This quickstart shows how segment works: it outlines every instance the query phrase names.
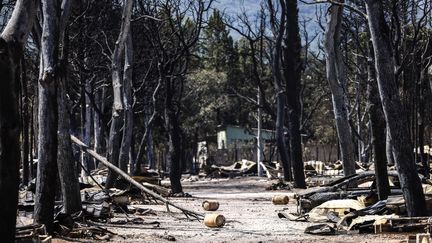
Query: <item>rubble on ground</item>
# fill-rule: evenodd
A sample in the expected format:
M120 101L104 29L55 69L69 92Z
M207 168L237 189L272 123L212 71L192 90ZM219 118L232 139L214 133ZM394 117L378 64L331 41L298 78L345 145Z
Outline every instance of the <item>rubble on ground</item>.
M272 183L272 185L267 187L266 190L289 190L293 187L288 183L284 182L281 180L276 183Z
M72 215L63 213L61 201L56 201L56 214L54 224L54 236L65 239L108 240L117 235L105 228L110 225L142 225L149 224L153 227L159 227L159 222L146 222L143 217L150 214L155 214L149 209L144 209L132 205L142 205L158 203L158 199L153 196L158 194L162 197L175 196L171 194L169 189L159 185L160 181L159 175L154 173L150 175L142 176L134 176L130 178L144 187L156 194L152 195L144 192L128 181L124 179L118 179L115 184L115 188L106 189L103 187L108 173L106 169L94 170L91 175L80 178L81 192L82 210ZM44 225L37 225L33 224L34 195L31 185L27 190L20 191L20 197L18 207L19 212L17 220L17 226L16 235L18 242L51 242ZM191 195L185 194L181 196L189 196ZM123 214L126 217L118 217Z
M278 211L277 215L281 219L285 219L291 221L302 221L314 223L321 223L310 226L305 229L305 233L323 235L329 235L343 232L356 231L359 233L371 233L408 232L429 232L432 226L432 217L407 217L405 203L400 186L398 174L394 171L388 171L390 190L390 195L387 200L379 200L376 192L375 175L373 171L366 171L349 176L340 178L324 185L307 189L301 192L296 195L297 212ZM428 211L432 211L432 184L429 180L419 175L423 184L423 190L425 194Z
M212 178L229 177L231 178L237 176L241 176L249 174L256 173L257 169L257 165L256 162L245 160L241 160L243 161L238 161L229 166L222 166L212 165L206 169L207 176Z
M342 234L350 232L365 233L413 232L422 233L419 237L431 237L423 232L429 232L432 225L432 217L407 217L405 203L400 186L398 175L395 171L389 171L390 195L387 200L379 200L376 192L375 175L373 165L357 163L357 169L358 173L347 177L340 176L341 162L337 162L332 165L317 161L305 163L308 185L309 189L296 191L291 184L278 179L282 172L277 163L261 163L268 178L273 178L271 185L267 186L266 190L273 190L292 191L288 194L279 193L273 197L273 205L281 207L289 203L298 205L295 211L285 209L277 210L277 215L280 219L299 222L305 222L304 232L308 234L321 235L329 235ZM137 176L119 179L116 183L114 188L108 190L103 188L108 171L107 169L98 169L80 180L83 207L81 211L71 215L64 214L61 209L61 201L56 201L55 237L61 237L65 239L108 240L119 236L107 229L109 227L120 227L149 225L153 228L160 228L160 222L146 220L146 216L156 214L152 209L135 206L140 205L166 204L169 213L169 205L164 201L160 201L159 196L163 198L176 197L193 197L187 193L172 194L169 189L161 185L161 176L153 171ZM52 239L48 236L44 225L34 225L32 221L32 212L34 205L32 187L20 192L19 210L16 235L17 239L41 242L48 242ZM212 180L211 178L228 178L215 180L230 180L230 178L256 175L257 163L251 161L244 160L233 163L229 166L220 166L212 165L207 174L193 175L184 176L183 181L192 183ZM219 228L224 226L226 222L225 216L218 213L192 215L200 218L205 226L212 228ZM428 208L432 213L432 185L431 181L420 176L422 182ZM219 203L214 200L203 200L201 210L208 211L215 211L219 209ZM153 194L148 193L129 180L132 180Z

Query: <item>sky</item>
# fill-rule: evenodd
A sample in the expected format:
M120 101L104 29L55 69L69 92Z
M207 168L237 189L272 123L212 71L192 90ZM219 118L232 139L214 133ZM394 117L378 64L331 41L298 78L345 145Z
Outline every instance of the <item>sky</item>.
M258 0L216 0L213 6L228 15L234 17L238 14L245 10L248 15L253 21L253 17L260 11L260 5L262 1ZM302 23L305 19L307 22L306 28L310 39L319 29L317 22L318 20L316 16L316 8L320 7L324 7L324 5L307 5L298 1L299 9L299 19ZM235 38L239 38L235 31L231 31L232 36ZM316 43L313 44L316 45Z
M230 15L234 15L241 12L244 8L248 14L252 15L256 13L260 10L260 6L261 2L265 2L267 1L253 0L218 0L212 5L215 7ZM316 21L315 11L316 5L307 5L299 1L298 0L299 11L299 15L300 19L305 18L310 18Z
M252 13L256 13L260 8L260 1L258 0L216 0L216 3L214 3L214 6L219 9L226 12L228 14L234 14L241 11L243 8L249 12Z

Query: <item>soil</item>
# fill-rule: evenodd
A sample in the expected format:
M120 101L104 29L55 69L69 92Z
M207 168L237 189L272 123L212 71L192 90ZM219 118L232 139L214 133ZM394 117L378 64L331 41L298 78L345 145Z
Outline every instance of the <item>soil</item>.
M202 179L198 181L183 181L184 191L193 196L189 198L171 198L172 201L197 212L206 213L201 206L202 202L207 199L216 200L221 204L216 212L225 216L227 221L224 227L215 229L204 226L202 222L188 220L182 213L172 208L171 213L167 212L166 207L161 205L132 205L137 208L151 209L151 213L144 216L130 215L130 217L142 217L145 223L140 225L108 226L109 230L118 234L111 242L168 242L172 241L183 242L399 242L406 241L408 234L359 234L355 232L347 234L341 234L333 236L320 236L305 234L303 229L313 224L306 222L294 222L282 220L277 217L277 212L281 210L296 211L296 204L292 201L287 205L274 205L270 202L273 195L291 193L295 191L282 190L276 191L266 191L265 188L276 182L254 177L243 177L230 179ZM124 214L116 214L116 220L124 218Z

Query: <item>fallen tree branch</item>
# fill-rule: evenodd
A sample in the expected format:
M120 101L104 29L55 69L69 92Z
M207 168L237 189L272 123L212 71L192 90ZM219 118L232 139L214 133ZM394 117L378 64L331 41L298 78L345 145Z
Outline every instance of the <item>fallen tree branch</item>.
M71 134L71 140L80 147L81 150L89 154L96 159L102 163L110 169L141 190L145 193L150 195L155 198L161 201L166 205L168 210L169 210L168 206L171 206L180 210L185 214L188 219L190 216L198 220L205 218L202 214L192 211L177 205L161 196L146 187L140 183L136 181L123 171L109 162L106 158L100 155L95 151L91 149L85 144L77 138Z

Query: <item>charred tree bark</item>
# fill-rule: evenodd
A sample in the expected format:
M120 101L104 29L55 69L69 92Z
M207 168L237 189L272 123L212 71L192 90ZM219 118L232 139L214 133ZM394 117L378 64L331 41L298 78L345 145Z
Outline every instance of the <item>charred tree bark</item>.
M57 181L57 172L59 172L59 180L66 212L71 213L81 210L81 203L78 182L72 152L70 137L70 118L67 111L65 87L66 77L66 60L65 31L70 9L70 0L63 1L61 5L61 13L57 2L48 0L42 2L43 22L39 87L39 112L38 116L39 130L39 134L38 139L39 143L38 152L39 156L38 173L36 184L35 211L35 222L45 224L49 232L52 232L52 228L54 213L55 186Z
M54 207L57 179L57 147L58 143L57 132L58 128L57 99L57 83L56 76L58 59L59 21L57 13L58 6L56 1L52 0L43 0L42 5L43 25L42 29L41 50L40 75L38 85L39 93L38 106L39 104L38 122L39 126L38 137L38 164L36 185L35 202L34 219L36 223L45 224L49 233L53 231Z
M285 114L286 94L284 89L282 86L282 82L283 78L281 72L281 63L282 43L283 38L285 30L286 18L286 6L284 1L280 1L281 7L281 13L279 27L280 28L276 29L276 22L274 14L274 10L272 6L272 1L268 0L269 6L271 13L271 20L274 34L276 38L272 53L272 68L273 78L276 94L277 92L276 101L276 143L277 147L284 170L284 176L285 180L291 180L292 176L290 160L284 134Z
M168 134L168 160L170 165L170 169L169 174L171 186L171 193L179 193L183 192L182 188L181 181L180 182L182 172L181 169L181 140L180 136L181 132L177 114L175 107L173 103L173 95L174 91L172 89L170 80L166 78L166 87L165 112L165 117L166 127Z
M19 104L18 101L19 75L17 73L23 46L27 39L29 31L30 32L35 15L36 1L24 0L18 0L15 5L11 18L0 37L0 137L0 195L2 195L0 202L0 217L2 221L2 227L0 227L0 234L4 242L14 242L15 235L16 213L18 198L20 152Z
M39 125L38 136L38 162L36 186L34 220L38 223L45 224L49 232L52 232L52 228L54 209L54 202L57 172L57 122L58 118L57 113L57 89L54 77L48 74L39 80L39 106L38 121Z
M57 154L58 158L57 162L63 202L65 213L71 214L82 210L81 197L78 178L78 168L73 156L72 144L70 136L71 132L70 119L70 115L67 103L66 89L68 44L68 38L66 32L66 26L69 16L71 1L73 0L64 0L62 4L62 13L60 21L59 40L59 61L57 77L58 89L58 150Z
M427 178L429 178L429 168L430 168L427 156L425 156L424 146L425 144L425 140L424 135L425 131L426 107L426 102L427 78L427 69L423 68L420 75L420 84L419 90L420 88L420 93L418 109L418 142L420 150L420 160L423 166L423 175Z
M393 152L393 149L390 136L389 128L387 126L386 128L386 156L388 164L388 165L392 166L396 164L395 163Z
M74 159L73 154L72 145L70 137L71 132L70 125L70 115L67 107L66 86L66 77L59 77L58 104L59 119L58 122L58 163L59 177L62 191L63 205L66 213L71 214L81 210L82 209L80 191L77 173L78 168Z
M113 111L110 129L108 145L108 157L113 165L118 166L119 164L119 156L120 152L121 142L122 135L120 130L122 125L122 117L123 111L118 109L118 105L117 107L113 107ZM117 178L117 174L110 172L108 174L106 182L106 187L109 188L113 187L115 182Z
M152 126L149 126L148 124L149 120L146 116L146 124L148 131L148 135L146 141L146 149L147 155L148 165L150 169L154 169L156 168L155 163L153 143Z
M372 44L370 44L370 56L368 62L368 78L367 97L370 104L369 113L369 117L372 130L372 145L374 153L374 161L376 178L376 182L379 200L386 200L390 193L390 188L388 178L386 154L386 133L385 131L386 127L385 123L384 114L382 110L381 102L379 97L379 93L376 80L376 75L374 66L373 55L373 51Z
M107 89L103 86L101 91L96 90L95 94L95 98L96 102L99 106L99 112L94 111L94 147L95 151L99 153L100 154L104 154L106 151L106 138L107 124L105 124L103 117L105 113L105 101ZM98 161L96 160L94 165L98 166Z
M102 130L101 120L100 116L103 114L98 114L98 112L94 112L93 120L94 134L94 149L97 153L102 154L103 137ZM100 104L102 100L101 97L101 92L96 90L95 93L95 100L97 104ZM95 162L96 168L98 164L98 163L97 159Z
M36 172L34 166L34 160L33 160L36 156L37 152L35 151L37 150L36 145L35 136L36 138L36 124L35 119L37 107L37 105L35 105L35 97L32 98L31 107L31 112L30 139L30 166L30 178L33 179L36 177Z
M410 217L427 215L426 205L421 183L413 157L413 148L409 136L407 117L403 115L403 109L399 94L395 77L395 66L388 26L385 19L383 9L382 2L373 0L365 0L368 17L368 22L371 34L374 49L375 63L375 67L377 74L378 86L383 107L386 122L393 147L393 153L397 168L408 214Z
M92 116L93 114L91 105L90 96L92 92L91 83L89 78L85 78L84 84L82 88L84 92L83 93L82 95L84 95L83 100L83 119L83 139L86 144L91 145L92 123ZM83 158L83 163L88 172L89 172L94 169L95 169L94 160L92 157L86 154L84 152L82 156Z
M121 134L120 130L122 125L123 112L124 108L123 105L121 88L122 84L121 71L121 62L127 37L129 35L130 27L131 13L133 2L132 0L126 0L123 8L121 29L118 37L112 57L112 78L113 94L114 98L112 110L112 116L108 146L108 158L113 165L118 166L119 164L119 158L121 143ZM118 176L110 170L107 178L106 185L107 189L113 186Z
M303 159L302 156L302 144L300 128L300 122L301 106L300 101L301 79L302 66L301 53L301 41L299 33L298 14L297 1L291 0L286 1L286 32L284 52L284 74L286 85L288 116L288 127L289 131L291 163L293 168L294 184L294 188L306 188Z
M21 94L21 118L22 124L21 129L22 129L21 133L22 141L21 157L22 161L23 175L22 181L23 185L27 185L29 181L30 159L30 155L29 146L30 142L29 129L29 100L27 86L27 78L24 58L22 55L20 62L20 66Z
M85 136L86 130L85 132L86 110L86 104L85 100L86 96L85 91L85 87L86 79L84 73L85 66L84 64L85 60L84 58L84 62L79 64L78 72L80 87L79 97L80 117L80 125L79 123L80 131L80 137L84 142L85 140ZM81 176L85 176L86 175L86 171L88 171L86 160L87 156L85 153L81 152L80 156L81 170ZM80 45L77 49L78 56L85 56L84 51L84 46ZM81 27L83 28L82 21L79 21ZM79 39L83 38L81 34L80 35Z
M347 99L345 89L346 79L339 49L342 20L343 6L337 5L332 5L329 10L330 14L327 24L326 36L325 39L325 47L327 52L326 63L327 79L331 90L333 107L336 123L337 132L339 140L343 164L344 175L347 176L355 173L355 153L351 130L348 119Z
M4 39L0 39L0 74L2 78L0 82L0 173L0 192L3 196L0 200L0 216L4 224L0 229L3 240L10 242L14 242L15 235L16 213L18 198L19 172L20 157L19 132L19 122L18 85L15 73L19 64L16 55L19 47L18 43L7 43Z
M122 92L123 90L124 116L124 121L123 134L119 158L120 167L123 171L127 171L130 158L130 154L132 142L133 122L133 102L132 98L133 86L132 74L133 70L133 54L132 37L130 32L127 39L125 46L125 61L124 66L123 87Z

